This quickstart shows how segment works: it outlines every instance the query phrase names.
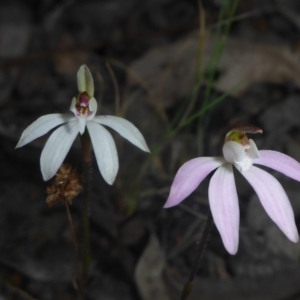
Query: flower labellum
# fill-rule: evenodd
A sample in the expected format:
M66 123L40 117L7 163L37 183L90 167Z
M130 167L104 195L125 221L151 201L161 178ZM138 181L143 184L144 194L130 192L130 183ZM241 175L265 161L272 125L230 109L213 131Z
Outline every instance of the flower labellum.
M238 199L235 183L233 169L233 165L243 175L253 188L257 194L264 208L269 216L292 242L298 242L299 237L295 223L294 214L288 198L283 188L276 178L265 171L253 165L255 164L262 165L273 169L295 180L300 181L300 164L292 158L279 152L270 150L258 150L255 143L252 139L248 139L246 133L261 133L262 130L253 126L240 126L230 131L226 136L223 148L223 157L201 157L195 158L185 163L178 171L172 184L170 194L164 207L167 208L177 205L190 195L205 178L209 173L216 169L210 181L208 194L210 207L214 221L219 232L226 250L232 255L236 254L238 248L239 232L239 223L240 217Z
M138 129L130 122L123 118L112 116L95 116L97 111L97 102L94 96L94 83L92 75L90 71L86 65L82 65L77 74L77 81L79 93L78 96L72 99L70 110L73 112L74 116L60 113L46 115L39 118L28 127L24 131L16 147L17 148L24 146L33 140L45 134L56 127L62 125L52 133L50 137L46 143L41 155L40 161L42 174L45 181L53 177L63 162L75 139L80 132L81 136L87 129L91 139L95 155L100 172L107 183L111 185L114 181L119 167L118 157L115 143L110 133L104 126L109 127L116 131L123 137L143 151L150 152L144 138Z

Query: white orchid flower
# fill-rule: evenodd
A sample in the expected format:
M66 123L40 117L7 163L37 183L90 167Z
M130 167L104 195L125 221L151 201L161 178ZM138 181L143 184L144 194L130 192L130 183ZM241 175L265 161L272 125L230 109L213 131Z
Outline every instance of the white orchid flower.
M298 232L295 224L294 213L288 198L283 188L276 178L261 169L252 165L259 164L273 169L282 173L291 178L300 181L300 165L297 161L290 157L277 151L265 150L258 151L256 146L253 140L247 138L246 133L254 133L263 131L255 127L243 126L232 130L227 134L223 148L223 157L203 157L195 158L185 163L178 171L172 184L170 194L165 205L165 208L171 207L177 205L190 195L207 176L211 171L217 169L210 181L208 194L210 207L214 221L219 232L226 250L232 255L236 254L238 248L239 232L239 223L240 217L238 199L232 166L235 166L251 185L258 196L264 208L269 216L292 242L298 242Z
M92 75L87 66L83 64L80 68L77 74L77 80L79 93L77 98L73 98L70 109L74 114L74 116L60 113L46 115L39 118L28 127L24 131L16 147L17 148L24 146L33 140L45 134L57 126L62 125L51 134L43 149L40 160L42 176L45 181L53 177L63 162L78 133L83 134L87 128L93 147L99 169L105 181L110 185L114 182L119 166L117 151L115 143L110 133L104 126L110 127L119 133L123 137L142 150L148 152L150 152L144 138L138 129L130 122L122 118L113 116L95 116L97 109L97 102L94 96L94 84Z

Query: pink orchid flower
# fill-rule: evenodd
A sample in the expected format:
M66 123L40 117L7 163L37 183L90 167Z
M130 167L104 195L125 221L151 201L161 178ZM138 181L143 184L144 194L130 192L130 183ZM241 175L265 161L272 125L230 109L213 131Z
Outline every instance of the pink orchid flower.
M246 133L254 133L263 132L259 128L251 126L241 126L230 131L226 136L223 148L223 157L200 157L187 161L178 171L172 184L170 194L164 207L168 208L179 204L194 191L210 172L217 169L210 180L209 187L209 201L210 207L214 221L219 232L226 250L233 255L237 253L239 238L239 221L240 217L238 199L235 183L233 169L233 164L251 185L258 196L264 208L269 216L292 242L298 242L299 237L295 223L294 214L288 198L283 188L276 178L269 174L265 171L252 165L255 164L262 165L276 170L293 179L300 181L300 165L297 161L290 157L277 151L265 150L258 151L256 145L252 139L248 139Z

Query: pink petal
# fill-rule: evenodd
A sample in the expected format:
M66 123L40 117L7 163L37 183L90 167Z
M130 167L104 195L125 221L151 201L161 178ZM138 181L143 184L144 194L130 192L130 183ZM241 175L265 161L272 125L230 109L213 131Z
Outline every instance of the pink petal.
M177 205L190 195L204 179L208 174L221 165L225 163L224 158L208 157L202 157L198 158L195 158L185 163L178 171L172 184L170 194L164 207L167 208Z
M259 164L273 169L284 174L285 175L295 180L300 181L300 164L294 159L282 153L276 151L268 150L261 150L260 152L259 150L260 157L254 160L254 164Z
M296 243L298 240L298 232L295 223L293 210L290 203L288 198L283 188L276 178L264 171L256 167L252 166L252 168L247 172L242 172L242 175L246 178L253 188L257 194L264 208L270 217L290 240ZM268 150L263 152L269 152Z
M232 255L236 254L238 248L239 238L239 221L240 217L239 208L238 198L235 184L233 172L231 164L225 164L218 168L214 175L212 176L209 187L209 199L210 207L214 221L218 230L220 234L224 245L227 251Z

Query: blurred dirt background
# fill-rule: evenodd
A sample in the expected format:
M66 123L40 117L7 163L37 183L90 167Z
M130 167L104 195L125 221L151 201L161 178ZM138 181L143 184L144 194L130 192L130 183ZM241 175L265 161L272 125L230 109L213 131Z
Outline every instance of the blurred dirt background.
M72 99L77 94L76 73L81 64L87 64L94 76L96 97L100 105L99 113L123 116L132 122L142 131L150 148L155 153L149 156L115 135L120 161L120 168L115 184L110 187L103 181L94 163L90 220L91 224L92 266L87 287L87 299L116 300L168 300L179 299L180 292L192 266L195 252L195 241L201 237L203 224L208 210L207 193L209 178L180 206L166 210L162 208L177 170L186 161L197 156L220 156L225 133L236 124L251 124L263 128L264 134L254 137L259 149L271 149L283 152L300 161L300 2L296 0L240 1L225 48L218 66L213 95L218 97L242 81L241 85L207 114L202 128L203 136L201 140L196 139L196 129L193 125L179 131L177 135L167 140L160 151L153 150L163 141L173 118L193 87L199 40L199 8L197 0L104 0L100 1L52 0L13 0L0 4L0 204L0 299L64 299L76 299L74 251L64 206L58 204L49 209L46 203L46 188L49 183L43 182L39 167L39 156L49 134L22 148L14 150L22 131L39 116L56 112L67 113ZM217 231L214 229L190 299L213 300L293 300L300 299L300 247L287 239L267 216L249 184L236 174L241 213L240 246L236 256L227 255ZM202 60L204 66L212 53L221 0L203 1L206 23ZM294 209L297 223L300 224L300 184L273 171L286 190ZM78 140L65 160L80 172L81 168L80 144ZM79 195L71 207L77 235L81 233L81 200ZM197 98L193 113L202 108L205 80ZM120 95L120 107L116 109L115 100Z

